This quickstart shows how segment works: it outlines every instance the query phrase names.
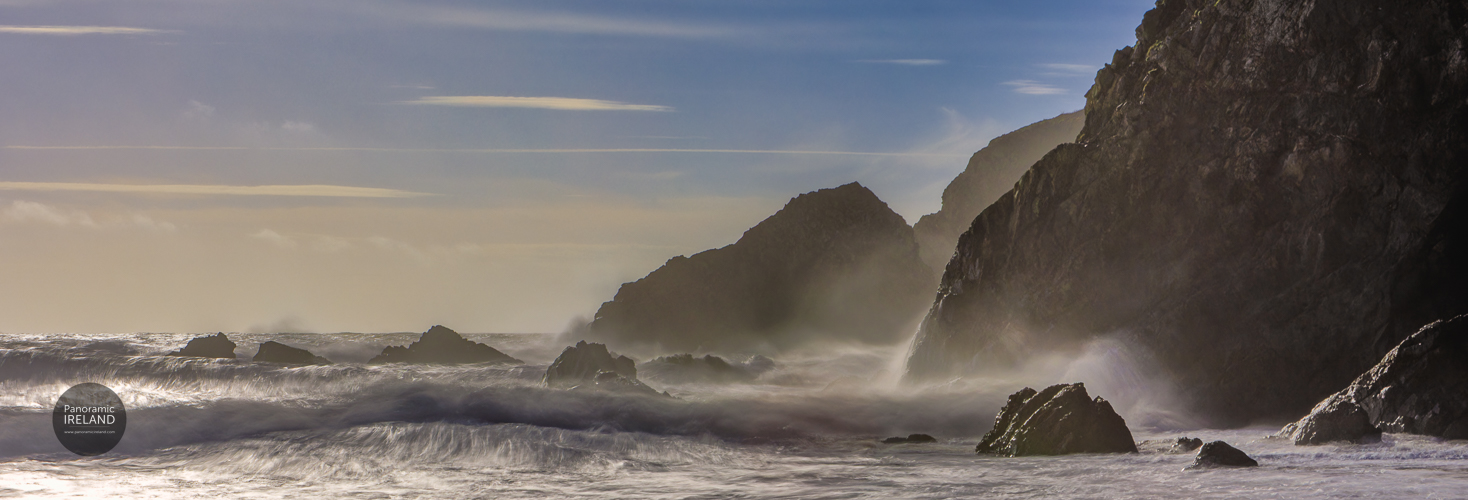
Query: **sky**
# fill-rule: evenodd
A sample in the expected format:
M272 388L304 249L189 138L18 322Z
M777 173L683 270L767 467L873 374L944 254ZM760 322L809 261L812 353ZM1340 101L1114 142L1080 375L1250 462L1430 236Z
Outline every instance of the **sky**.
M416 2L385 0L0 0L0 332L420 332L437 323L466 332L553 332L592 314L624 282L637 280L670 258L726 245L800 193L857 181L870 188L909 222L938 209L941 190L990 139L1015 128L1081 108L1097 69L1135 40L1134 29L1152 2L1137 0L771 0Z

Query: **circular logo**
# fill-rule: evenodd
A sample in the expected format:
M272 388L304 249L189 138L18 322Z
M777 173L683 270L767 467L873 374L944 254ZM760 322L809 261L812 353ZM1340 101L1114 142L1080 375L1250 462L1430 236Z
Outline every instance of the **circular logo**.
M119 397L110 389L100 384L88 382L71 387L59 399L53 411L53 428L57 438L63 446L74 453L84 456L100 455L114 448L122 438L126 425L126 411Z

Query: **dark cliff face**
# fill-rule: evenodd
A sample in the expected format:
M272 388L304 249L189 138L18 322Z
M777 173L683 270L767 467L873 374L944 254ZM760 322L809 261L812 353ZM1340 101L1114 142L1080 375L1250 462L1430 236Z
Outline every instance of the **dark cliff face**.
M974 217L1010 189L1032 165L1057 145L1074 141L1084 123L1084 112L1077 111L1034 123L994 139L985 147L973 155L965 168L942 192L942 207L938 212L924 216L912 227L920 245L923 262L939 274L952 256L959 237L969 226Z
M1199 413L1217 424L1241 424L1256 418L1297 416L1370 366L1393 345L1426 322L1465 310L1465 232L1468 198L1463 191L1463 167L1468 158L1468 54L1468 4L1444 1L1389 1L1167 0L1145 16L1135 46L1118 51L1087 96L1086 123L1077 144L1059 146L1033 167L1013 189L979 215L959 244L907 363L909 379L923 379L1006 364L1035 350L1100 335L1120 335L1153 351Z
M898 342L931 298L930 272L921 262L910 226L869 190L855 183L796 196L778 212L747 231L736 244L686 257L675 257L643 279L623 285L613 300L602 305L588 329L590 337L616 345L650 345L672 350L780 348L817 338L883 343Z

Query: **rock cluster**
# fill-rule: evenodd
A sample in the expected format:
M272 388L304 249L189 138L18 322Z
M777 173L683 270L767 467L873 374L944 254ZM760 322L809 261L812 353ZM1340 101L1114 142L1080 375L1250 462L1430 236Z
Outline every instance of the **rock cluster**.
M976 452L1012 456L1139 452L1123 418L1118 415L1107 401L1099 397L1092 399L1081 383L1055 385L1038 392L1028 387L1010 396L1007 403L998 415L993 429L985 435L976 448Z
M1468 5L1456 0L1340 0L1331 2L1160 0L1137 29L1137 45L1117 51L1087 94L1085 124L1076 144L1060 145L1035 164L1012 189L980 213L961 237L907 362L908 380L931 380L1015 364L1050 346L1069 346L1120 330L1154 353L1161 368L1185 389L1181 401L1219 427L1300 414L1368 368L1394 345L1428 321L1468 313L1468 168L1468 70L1463 23Z
M730 363L717 356L711 355L696 357L690 354L679 354L656 358L640 365L639 371L646 378L667 383L737 383L754 381L760 374L774 368L774 362L767 357L756 355L742 363Z
M487 345L471 341L463 337L456 332L440 325L435 325L423 334L419 340L407 346L388 346L377 356L369 360L369 364L394 363L423 363L443 364L498 363L519 364L523 362Z
M189 341L186 346L177 351L171 352L166 355L170 356L201 357L234 359L237 355L233 352L237 345L222 333L208 336L197 337Z
M587 338L615 345L651 345L666 351L743 351L786 347L822 337L873 343L898 342L921 314L932 293L931 271L921 262L913 232L903 219L864 186L853 183L796 196L782 209L744 233L735 244L685 257L674 257L642 279L622 285L612 301L602 304L586 331Z
M667 393L660 393L637 380L637 370L635 362L628 357L619 355L615 356L603 344L580 341L576 345L567 347L548 368L543 378L544 383L549 387L583 391L591 390L667 396Z
M1384 356L1379 363L1359 376L1348 387L1324 399L1306 417L1284 427L1278 435L1292 440L1299 445L1318 444L1335 441L1366 442L1377 440L1382 432L1423 434L1451 439L1468 439L1468 315L1429 324L1403 341Z
M937 442L936 438L926 434L911 434L906 437L891 437L887 438L882 441L883 444L918 444L933 443Z
M1249 467L1258 466L1258 462L1242 451L1235 448L1222 441L1214 441L1203 445L1190 468L1202 468L1223 466L1238 467Z
M268 341L261 344L257 353L251 360L255 362L269 362L285 364L308 365L328 365L334 363L326 358L314 355L307 350L293 347L273 341Z

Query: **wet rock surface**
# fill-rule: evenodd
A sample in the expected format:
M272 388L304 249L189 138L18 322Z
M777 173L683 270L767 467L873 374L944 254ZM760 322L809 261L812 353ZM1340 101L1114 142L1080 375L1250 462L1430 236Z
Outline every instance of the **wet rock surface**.
M1136 453L1138 449L1123 418L1118 415L1107 401L1099 397L1091 399L1082 383L1054 385L1038 392L1028 387L1011 395L996 419L995 427L986 434L976 448L976 452L1010 456L1057 455L1080 453Z
M920 261L917 242L905 220L863 186L853 183L796 196L781 210L745 232L735 244L685 257L674 257L642 279L622 285L613 299L603 304L586 330L587 339L618 346L639 345L655 346L664 351L751 351L792 346L815 339L837 339L889 344L903 337L931 298L933 282L930 270Z
M194 338L184 347L179 350L166 354L170 356L202 357L234 359L237 355L233 352L237 345L222 333L218 333L213 335Z
M1251 467L1258 466L1258 462L1242 451L1235 448L1223 441L1215 441L1202 445L1193 463L1189 468L1230 467Z
M369 360L368 364L395 363L444 364L492 363L519 364L523 362L505 354L490 346L468 340L449 328L439 325L435 325L423 334L419 340L407 346L388 346L377 356Z
M968 229L975 216L1013 187L1026 171L1049 151L1059 144L1074 142L1085 120L1081 110L1031 124L996 138L970 158L965 169L946 186L942 194L942 203L940 211L921 217L912 227L920 245L923 262L936 273L941 274L952 256L960 235Z
M1199 438L1178 437L1170 449L1170 453L1184 453L1191 452L1198 449L1204 445L1203 441Z
M549 387L567 388L593 381L601 373L607 372L615 374L632 381L637 381L637 370L635 361L625 356L615 356L603 344L581 341L565 349L547 369L542 381Z
M1383 357L1379 363L1362 374L1347 387L1323 400L1304 418L1283 428L1277 435L1288 438L1300 445L1320 444L1334 441L1369 442L1378 440L1382 432L1422 434L1450 439L1468 439L1468 315L1429 324L1403 341Z
M752 382L761 374L774 368L774 362L768 357L757 355L742 363L730 363L717 356L711 355L696 357L690 354L679 354L656 358L639 366L639 372L645 378L666 383L745 383Z
M1058 146L1033 166L1012 190L980 213L960 240L907 362L908 380L936 380L986 369L1003 369L1054 346L1069 346L1123 330L1134 344L1150 350L1183 391L1181 402L1214 426L1242 425L1260 418L1296 417L1373 365L1387 350L1428 321L1468 313L1468 199L1462 164L1468 153L1468 61L1465 51L1468 5L1454 1L1348 0L1329 2L1163 0L1143 18L1135 46L1117 51L1087 95L1086 123L1076 143Z
M327 365L334 363L323 357L315 355L305 349L293 347L273 341L268 341L261 344L257 353L251 361L303 365Z
M882 444L918 444L933 443L937 442L936 438L926 434L922 434L911 434L906 437L890 437L882 440Z

